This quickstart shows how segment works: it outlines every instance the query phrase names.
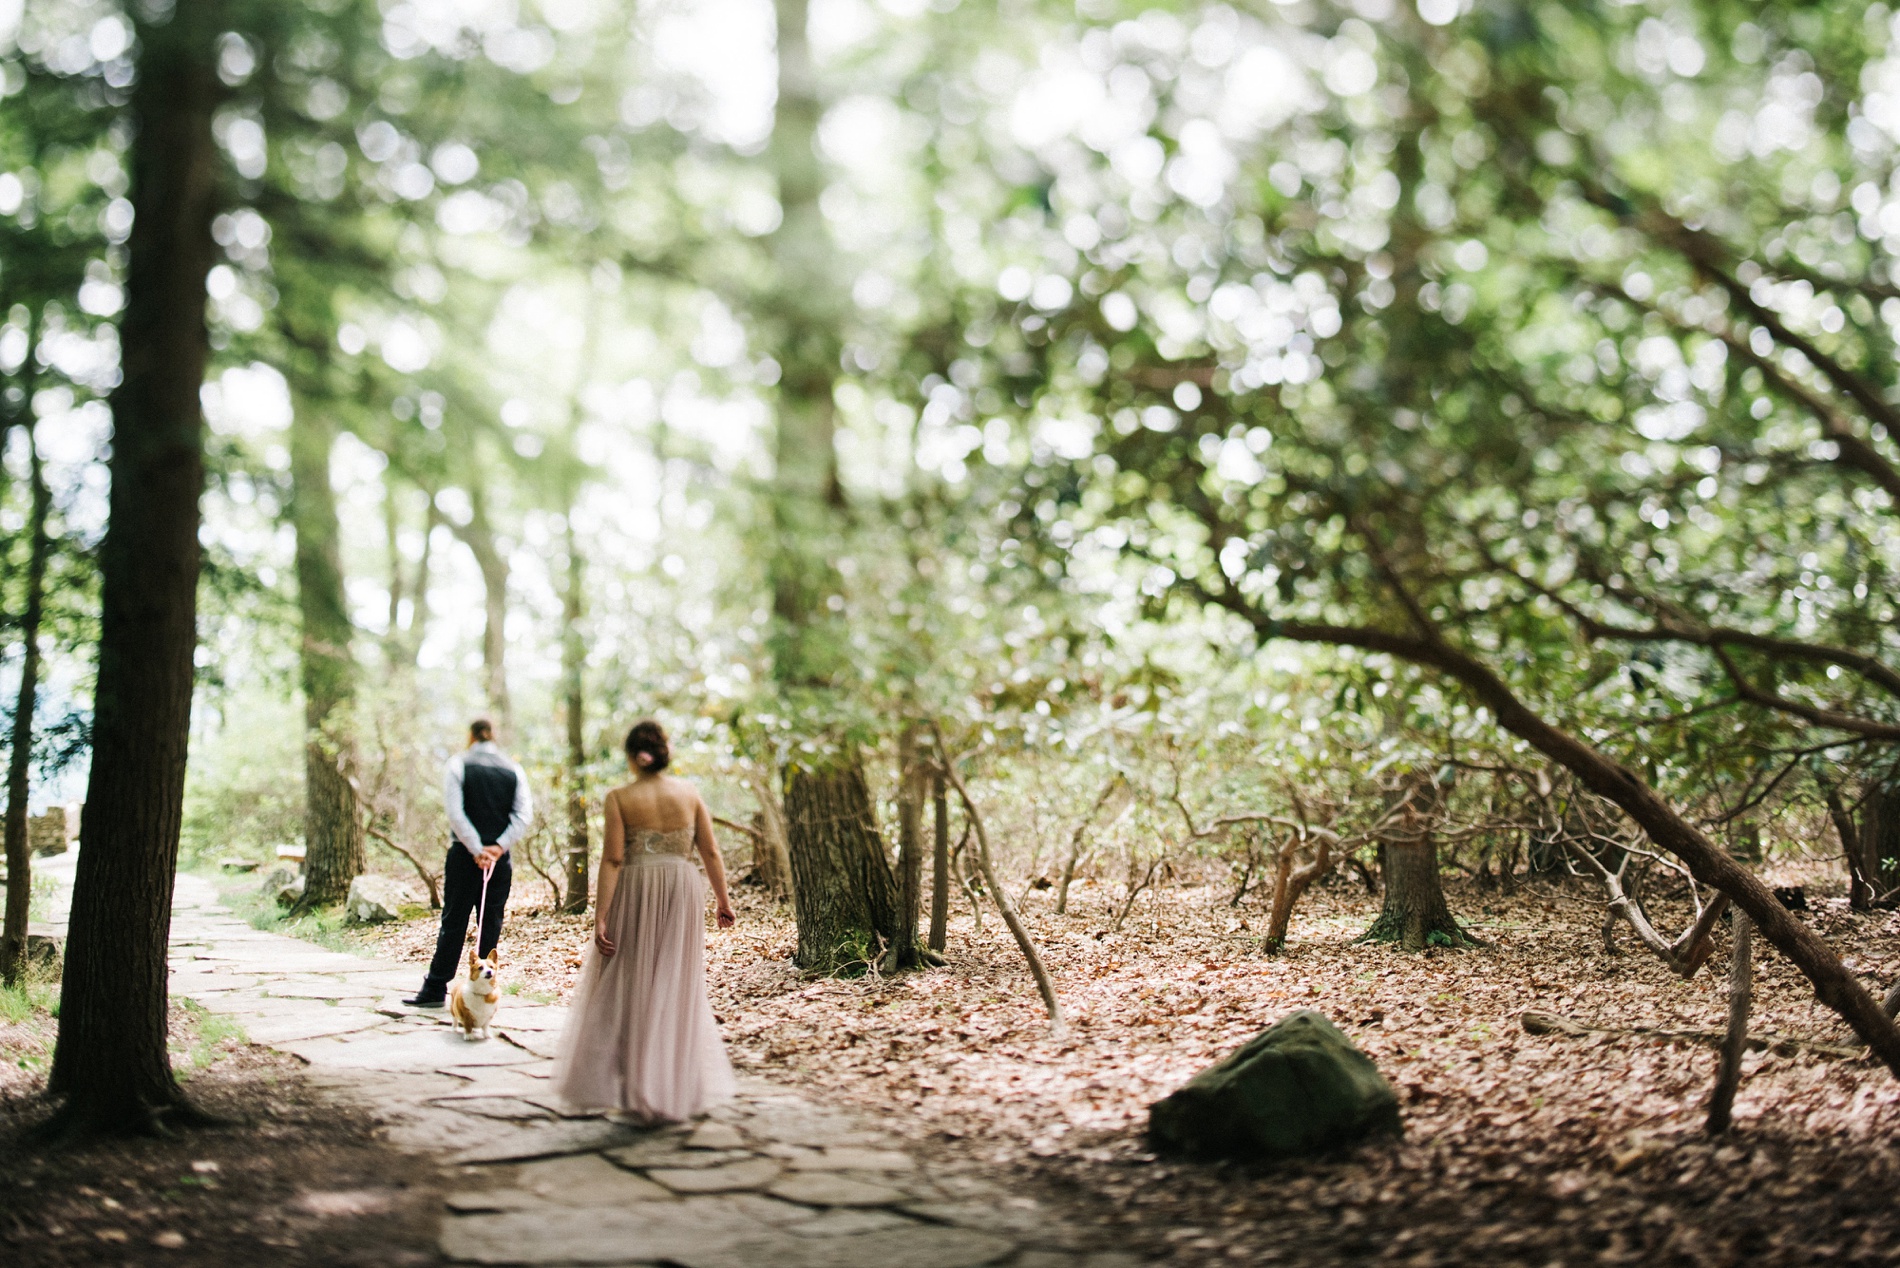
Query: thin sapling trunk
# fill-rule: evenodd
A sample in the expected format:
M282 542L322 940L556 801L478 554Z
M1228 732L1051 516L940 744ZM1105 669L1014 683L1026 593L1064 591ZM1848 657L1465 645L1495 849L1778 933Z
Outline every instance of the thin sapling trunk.
M1733 947L1728 987L1729 1007L1727 1027L1720 1053L1717 1079L1709 1101L1707 1129L1712 1136L1724 1133L1730 1126L1733 1102L1740 1083L1743 1057L1748 1045L1747 1027L1752 1000L1752 923L1746 914L1737 911L1733 924Z

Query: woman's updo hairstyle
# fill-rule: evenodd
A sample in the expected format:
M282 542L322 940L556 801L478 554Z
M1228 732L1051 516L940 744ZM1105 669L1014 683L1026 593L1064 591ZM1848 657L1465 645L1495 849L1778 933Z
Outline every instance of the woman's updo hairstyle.
M630 760L641 770L647 773L659 773L667 767L670 761L670 745L663 727L656 721L649 719L638 722L628 733L625 743L625 750Z

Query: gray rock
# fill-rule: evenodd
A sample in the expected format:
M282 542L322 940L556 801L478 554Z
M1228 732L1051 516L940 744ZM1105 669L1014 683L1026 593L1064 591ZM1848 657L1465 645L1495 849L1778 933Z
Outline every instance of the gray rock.
M413 901L412 895L401 885L385 877L364 874L356 877L351 882L345 904L347 921L364 925L399 921L401 907Z
M1159 1150L1201 1157L1282 1158L1317 1154L1356 1144L1374 1135L1399 1135L1402 1131L1396 1094L1372 1062L1320 1013L1303 1009L1282 1020L1151 1107L1149 1138Z
M25 958L28 965L47 972L58 971L63 965L64 938L40 934L29 933L26 939Z
M264 872L258 884L258 893L273 897L285 888L298 882L299 874L295 868L280 864Z

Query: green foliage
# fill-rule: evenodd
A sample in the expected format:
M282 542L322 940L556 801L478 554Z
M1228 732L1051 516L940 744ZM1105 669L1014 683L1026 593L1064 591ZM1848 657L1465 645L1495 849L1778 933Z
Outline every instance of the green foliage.
M13 1024L24 1024L36 1018L56 1020L59 1013L60 986L57 976L35 965L30 965L20 980L13 984L0 984L0 1020Z
M216 1061L228 1045L248 1043L242 1027L228 1018L211 1012L194 1000L184 999L177 1002L185 1016L187 1032L181 1046L175 1036L171 1050L171 1060L174 1073L182 1080L187 1080Z
M267 864L274 860L272 846L301 841L303 826L303 755L301 710L282 697L258 691L227 698L222 709L222 725L199 731L188 768L181 855L187 866L213 863L225 857L251 858Z
M289 913L276 903L274 897L258 893L254 885L227 887L222 894L223 901L242 919L256 929L302 939L332 950L361 955L368 954L361 936L347 924L347 915L342 905L308 912Z

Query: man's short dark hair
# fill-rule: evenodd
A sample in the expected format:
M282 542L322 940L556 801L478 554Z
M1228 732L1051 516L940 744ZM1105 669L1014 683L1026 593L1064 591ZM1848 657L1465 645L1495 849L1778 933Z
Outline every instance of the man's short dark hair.
M479 743L493 741L495 736L494 723L488 717L479 717L470 723L469 732L471 742Z

